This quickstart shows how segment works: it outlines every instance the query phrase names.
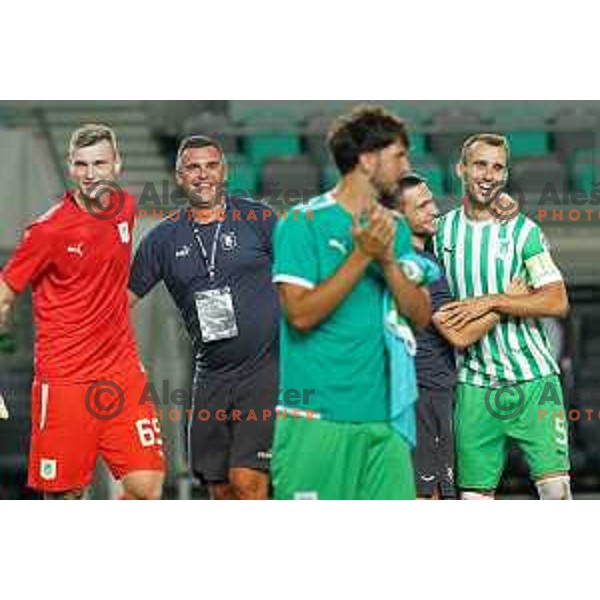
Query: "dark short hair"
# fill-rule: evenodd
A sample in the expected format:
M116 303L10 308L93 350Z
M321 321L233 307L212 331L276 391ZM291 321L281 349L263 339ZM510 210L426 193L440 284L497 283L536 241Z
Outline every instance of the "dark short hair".
M222 147L218 141L207 136L201 135L191 135L184 138L179 145L176 158L176 170L179 170L182 157L184 152L189 149L194 148L215 147L220 152L221 156L225 156Z
M403 195L404 192L416 187L421 184L427 183L426 179L417 173L412 172L405 175L399 180L397 189L396 193L399 198Z
M349 114L338 117L333 123L327 136L327 144L337 167L342 175L351 172L357 165L361 154L383 149L392 144L401 141L408 149L409 145L409 138L404 121L382 107L376 106L359 106Z

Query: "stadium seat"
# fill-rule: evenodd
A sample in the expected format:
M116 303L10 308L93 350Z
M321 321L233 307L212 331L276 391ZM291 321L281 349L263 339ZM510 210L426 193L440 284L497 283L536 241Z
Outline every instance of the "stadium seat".
M339 179L340 175L338 170L335 164L331 163L327 163L321 170L321 180L320 178L322 192L323 191L329 190L336 185Z
M445 131L433 132L429 134L429 148L432 154L443 164L450 163L455 164L459 160L462 147L465 141L472 135L478 132L477 128L469 129L462 128L460 131Z
M525 158L512 161L508 186L508 191L526 202L525 210L530 214L534 213L540 200L548 194L562 198L568 180L566 166L556 157L551 155L543 157Z
M295 157L280 157L267 160L262 169L260 186L262 199L277 208L292 208L297 204L306 202L312 197L319 193L319 170L308 157L302 156Z
M328 150L326 140L327 133L331 125L333 119L331 115L320 114L309 118L306 122L303 134L304 145L308 154L315 163L320 164L325 164L330 163L332 159Z
M445 186L445 178L444 171L432 156L424 156L423 157L414 161L413 167L416 172L427 180L428 185L435 197L446 193Z
M446 186L450 195L454 197L458 197L462 196L463 192L462 182L456 173L456 166L454 162L452 162L447 165L446 174Z
M525 118L543 128L544 124L558 111L557 103L552 101L497 101L475 101L483 115L485 120L494 123L500 123L504 129L507 122L516 122Z
M203 101L178 100L176 101L153 101L141 102L141 107L145 114L146 121L154 132L159 135L164 135L168 137L175 138L180 135L185 123L187 119L203 113L220 114L218 113L227 114L228 110L228 101L223 100Z
M596 144L596 132L600 125L599 118L588 112L582 113L564 113L558 115L554 124L552 138L555 151L565 160L571 160L574 154L581 150L593 148Z
M318 101L300 101L296 100L286 101L230 101L230 115L233 121L239 124L254 126L263 123L269 123L275 120L284 122L289 126L299 126L312 115L320 113L325 109L331 110L328 102Z
M441 163L454 162L458 160L463 143L468 137L485 129L480 114L472 108L459 106L441 109L433 114L431 124L429 136L429 149L438 159Z
M225 114L217 114L205 112L188 117L183 124L181 132L182 137L192 135L204 135L216 139L221 145L226 154L237 153L237 138L232 125L228 118Z
M418 159L426 156L427 152L426 147L426 138L425 134L421 133L413 133L409 131L410 149L410 155L411 159Z
M596 180L597 167L596 160L596 152L592 149L578 151L574 155L570 163L571 182L572 186L575 190L582 190L590 194Z
M228 173L227 188L229 193L235 195L254 196L258 188L258 170L244 157L244 155L228 155Z
M511 158L543 156L549 152L548 134L544 131L524 130L513 130L511 131L506 131L505 134L509 141L511 153Z
M570 160L574 154L581 150L591 149L594 148L596 141L595 133L589 129L572 129L570 130L557 130L553 132L554 143L554 147L557 153L565 160Z
M269 131L265 130L248 133L243 140L243 144L244 152L252 164L258 168L260 168L266 160L275 157L291 157L299 155L301 151L300 137L295 133L281 130L277 131Z

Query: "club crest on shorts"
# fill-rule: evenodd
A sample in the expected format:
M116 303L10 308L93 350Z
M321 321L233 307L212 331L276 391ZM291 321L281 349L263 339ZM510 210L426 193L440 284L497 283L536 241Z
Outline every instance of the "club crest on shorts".
M125 244L130 242L130 235L128 223L125 221L118 223L118 229L121 241Z
M238 246L237 239L236 235L234 231L229 231L231 232L226 232L221 235L221 242L223 250L232 250Z
M55 459L41 459L40 464L40 477L45 480L55 480L57 473L57 465Z

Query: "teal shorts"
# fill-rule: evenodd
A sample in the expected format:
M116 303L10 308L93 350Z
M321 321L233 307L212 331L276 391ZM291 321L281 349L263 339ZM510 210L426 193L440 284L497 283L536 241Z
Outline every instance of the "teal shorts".
M505 387L484 388L466 384L458 384L456 392L455 426L457 473L458 485L461 489L491 491L497 487L504 467L509 443L514 442L521 448L526 458L534 481L550 474L567 473L569 468L567 423L560 382L556 374L546 377Z
M408 446L388 423L352 423L300 418L280 418L276 421L273 451L272 472L275 499L415 499L414 475L411 454Z

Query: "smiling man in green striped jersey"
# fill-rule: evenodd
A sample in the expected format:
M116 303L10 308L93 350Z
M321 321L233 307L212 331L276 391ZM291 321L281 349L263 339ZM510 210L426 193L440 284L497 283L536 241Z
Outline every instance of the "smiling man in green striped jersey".
M466 197L462 206L444 215L438 224L435 240L436 254L445 267L451 289L457 301L444 306L438 317L441 327L459 330L471 322L494 313L500 316L500 322L479 340L467 348L461 358L457 388L455 418L458 483L464 499L491 499L501 477L509 441L515 441L524 452L541 499L570 499L568 447L558 366L553 358L539 317L564 317L568 310L568 300L562 276L551 257L547 243L539 226L519 212L515 201L501 192L508 175L509 146L505 138L494 134L477 134L464 143L457 173L463 182ZM528 287L523 293L515 295L506 293L512 281L522 279ZM538 417L549 402L548 418Z

